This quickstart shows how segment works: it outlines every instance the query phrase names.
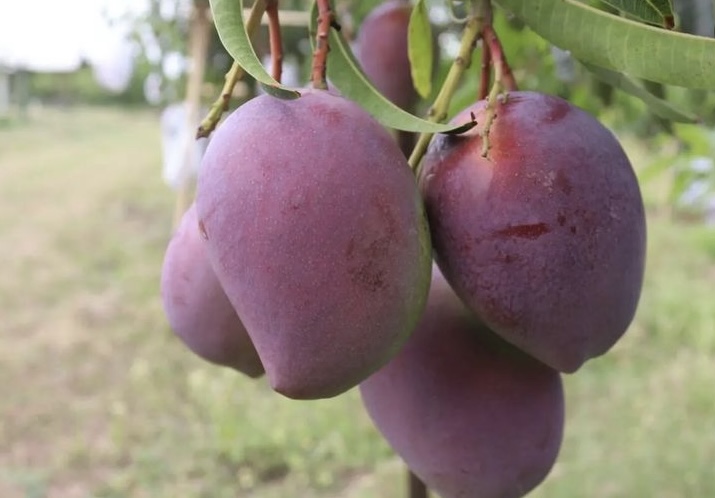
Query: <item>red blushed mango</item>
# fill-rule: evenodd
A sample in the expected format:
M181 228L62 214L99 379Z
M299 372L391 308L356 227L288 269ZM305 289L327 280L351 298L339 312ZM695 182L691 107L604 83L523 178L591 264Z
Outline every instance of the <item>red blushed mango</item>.
M273 388L288 397L302 399L333 397L354 386L390 360L408 338L424 307L429 284L431 253L428 228L416 181L399 148L384 128L353 102L323 91L307 90L296 100L282 100L266 95L251 100L232 113L218 129L204 157L197 190L197 208L207 241L209 258L221 284L253 340Z
M646 240L644 209L638 183L630 162L614 135L593 117L560 98L529 92L513 92L495 106L496 115L489 133L489 153L482 157L485 102L480 102L461 112L453 123L464 123L473 112L479 125L463 136L437 136L425 157L419 181L428 213L436 261L455 291L488 327L511 343L559 371L574 372L588 359L604 354L618 341L634 318L643 282Z
M161 292L164 308L171 328L187 347L200 357L215 364L230 367L251 377L263 376L264 370L256 351L244 327L221 287L210 265L199 229L195 206L193 204L184 215L177 231L168 245L162 269Z
M564 401L562 383L559 373L513 347L485 328L462 303L435 266L427 307L420 322L407 344L391 362L360 385L361 399L377 428L414 473L443 498L517 498L525 495L543 481L555 463L562 441L564 418Z

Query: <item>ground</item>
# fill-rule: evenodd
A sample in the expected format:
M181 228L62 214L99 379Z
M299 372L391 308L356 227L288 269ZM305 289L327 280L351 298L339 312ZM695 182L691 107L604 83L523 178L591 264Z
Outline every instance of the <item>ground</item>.
M184 349L168 328L161 307L158 284L163 252L170 235L174 193L162 183L158 116L150 112L101 109L35 111L28 122L4 124L0 132L0 241L5 264L0 281L1 338L0 359L0 497L137 497L358 498L403 496L404 469L371 425L354 390L336 399L316 402L293 402L272 393L262 381L252 381L203 362ZM532 496L539 498L636 497L663 498L715 496L712 463L715 459L715 367L715 230L673 219L660 202L658 186L644 186L649 207L649 251L645 290L635 323L615 349L565 379L568 412L564 446L548 481ZM626 142L638 165L649 158L643 147Z

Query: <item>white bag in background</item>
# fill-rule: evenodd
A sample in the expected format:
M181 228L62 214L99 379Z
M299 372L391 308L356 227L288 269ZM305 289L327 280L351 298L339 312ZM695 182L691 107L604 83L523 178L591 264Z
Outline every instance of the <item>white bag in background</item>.
M199 124L209 110L201 107L196 123L192 126L187 125L187 106L185 102L168 105L161 114L161 131L163 166L162 171L162 177L165 183L173 190L177 190L188 181L196 178L200 167L201 160L209 142L209 138L201 138L197 140L194 138ZM187 162L184 157L187 144L189 140L193 141L191 156Z

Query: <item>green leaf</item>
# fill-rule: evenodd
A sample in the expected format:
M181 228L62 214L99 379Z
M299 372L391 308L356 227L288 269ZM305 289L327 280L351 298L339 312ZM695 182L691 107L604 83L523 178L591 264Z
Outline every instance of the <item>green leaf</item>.
M642 184L651 181L672 168L674 162L674 158L670 156L657 159L637 171L638 180Z
M626 73L631 77L677 86L715 90L715 40L656 28L606 13L573 0L494 0L498 5L520 18L535 32L556 46L569 51L577 59L608 69Z
M408 31L408 53L411 66L411 73L414 86L417 91L422 98L426 98L430 95L431 91L433 68L433 55L432 32L428 10L425 0L418 0L411 13Z
M256 55L245 27L243 16L243 0L209 0L216 28L222 43L228 52L243 69L260 83L266 92L279 98L290 99L299 97L301 93L280 84L270 76Z
M367 77L362 71L351 50L348 43L336 29L331 29L329 35L329 42L330 50L327 62L328 79L341 93L345 97L355 102L384 126L398 130L422 133L436 133L455 134L462 133L472 128L477 123L470 123L456 127L454 125L434 123L415 116L399 108L386 98L372 85ZM318 16L316 3L314 1L310 17L310 38L314 48L317 28L316 24Z
M673 203L677 202L682 196L695 179L693 172L689 169L681 167L675 172L669 196L669 201Z
M613 86L642 100L649 108L653 113L665 119L676 122L689 123L695 123L699 121L698 117L691 113L686 111L677 109L674 105L665 100L658 97L650 92L636 80L631 78L625 74L598 67L587 63L583 63L586 68L601 80Z
M628 14L644 21L662 26L667 24L672 25L673 21L673 9L670 0L600 0L620 11Z

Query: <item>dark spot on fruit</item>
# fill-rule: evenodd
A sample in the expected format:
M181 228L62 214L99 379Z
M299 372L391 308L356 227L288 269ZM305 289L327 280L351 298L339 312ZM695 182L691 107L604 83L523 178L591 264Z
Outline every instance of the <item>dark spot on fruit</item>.
M493 233L494 236L503 238L510 237L515 237L531 239L535 239L551 231L546 223L538 223L536 224L524 224L511 226L497 231Z
M373 203L380 215L380 218L384 223L386 227L386 238L393 238L397 233L397 228L398 224L389 201L386 200L386 196L382 195L378 195L373 198Z
M209 237L206 229L204 224L202 220L199 220L198 225L199 230L201 237L205 240L209 240Z
M472 250L472 246L473 245L468 242L464 242L464 243L458 245L457 247L457 251L461 253L470 253Z
M563 214L559 214L557 218L557 223L558 221L559 226L564 226L566 222L566 218Z
M571 226L570 228L570 232L573 234L576 234L577 233L577 229L576 226Z
M552 123L560 120L564 118L568 113L570 109L570 104L565 101L554 99L552 103L548 107L548 114L546 120Z
M351 281L355 284L360 286L371 292L377 291L381 289L385 286L385 278L384 271L378 268L374 262L368 260L368 262L358 267L349 269L349 273L351 277Z
M316 106L311 106L311 110L317 118L322 118L328 126L333 127L341 127L344 117L341 111L334 108L321 105L314 105Z
M186 306L188 301L187 301L186 297L182 294L176 293L171 300L175 307L182 307Z
M484 316L488 316L491 321L498 324L503 327L515 327L518 325L519 321L513 310L509 309L509 302L502 302L493 297L485 299L483 312Z
M571 183L567 177L562 171L558 171L556 176L555 183L558 188L566 194L570 194L573 188Z
M391 239L387 235L374 240L366 247L355 248L357 244L354 239L351 239L346 250L346 256L351 262L355 260L355 265L348 269L352 282L361 286L372 292L385 287L385 272L380 263L386 259L390 251Z

